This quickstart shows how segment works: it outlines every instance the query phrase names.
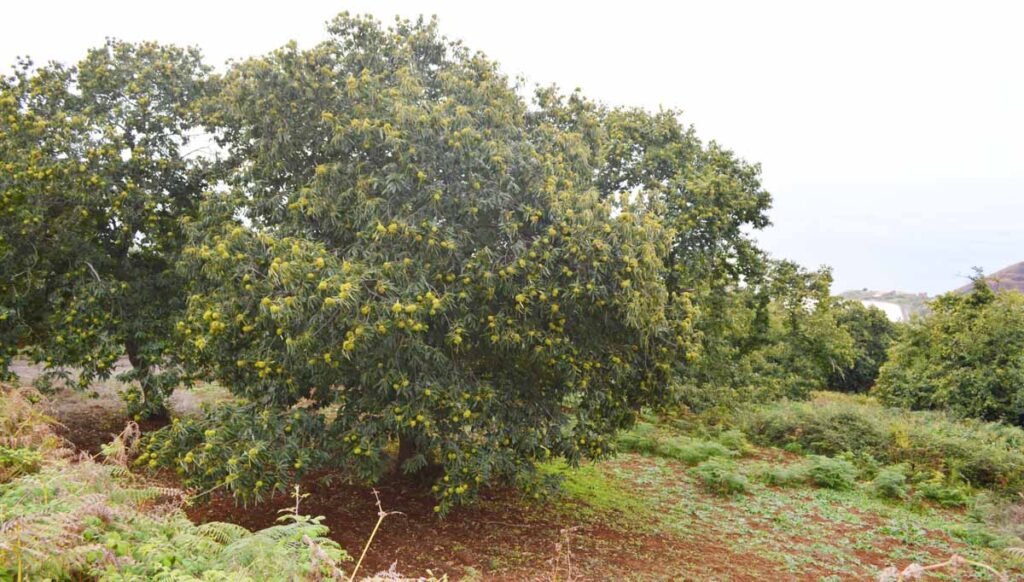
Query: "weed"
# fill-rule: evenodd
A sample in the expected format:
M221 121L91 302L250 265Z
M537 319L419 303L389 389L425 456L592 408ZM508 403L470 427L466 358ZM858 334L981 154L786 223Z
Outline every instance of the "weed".
M847 460L820 456L811 456L807 468L807 477L813 484L825 488L839 490L846 490L853 489L856 484L857 470L853 464Z
M731 461L720 458L711 458L701 463L690 472L701 482L706 489L718 495L732 495L746 492L749 486L747 478L736 471L736 465Z
M905 473L905 468L901 466L893 466L884 468L878 472L871 484L871 490L874 495L880 498L899 501L905 500L908 496L907 481Z

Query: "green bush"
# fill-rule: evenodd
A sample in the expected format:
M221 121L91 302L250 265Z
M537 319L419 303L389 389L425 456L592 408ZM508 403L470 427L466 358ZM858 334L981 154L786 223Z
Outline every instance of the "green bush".
M853 397L835 393L816 393L811 402L781 402L756 408L740 419L743 430L756 444L781 447L794 452L834 456L843 453L852 453L854 458L873 459L874 463L906 465L909 478L939 474L964 480L973 487L982 487L1005 493L1017 491L1024 487L1024 430L1006 425L970 420L956 420L936 412L915 412L883 407L870 397Z
M619 435L617 439L617 443L620 450L625 451L649 454L655 453L658 447L658 441L657 428L653 424L646 422L638 422L632 429Z
M696 465L712 458L727 458L735 456L735 452L716 442L697 440L687 443L679 439L674 439L661 444L658 449L659 455L678 460L688 465Z
M816 455L809 458L807 469L807 478L814 484L820 487L839 490L848 490L854 488L856 484L857 470L855 466L847 460Z
M727 448L741 455L746 455L753 451L753 448L746 436L740 429L730 429L718 435L715 440Z
M25 448L20 448L14 449L0 446L0 482L10 478L16 477L37 471L40 468L43 458L42 454L38 451Z
M646 422L640 422L631 430L620 435L617 441L620 450L652 455L677 460L689 465L696 465L712 457L730 458L739 454L735 447L749 446L744 436L737 431L730 431L725 438L733 447L728 446L720 442L668 434L660 435L656 426Z
M806 463L795 463L787 466L774 467L766 471L762 476L763 479L767 484L780 487L795 487L800 486L806 483L808 478L808 467Z
M961 484L952 483L948 483L942 480L926 481L919 484L915 492L919 497L935 503L945 508L962 507L967 506L973 498L973 494L970 489Z
M884 468L878 472L871 484L871 490L875 496L885 499L898 500L903 500L907 498L907 478L904 472L904 468L900 466L893 466Z
M731 461L717 457L706 460L690 471L702 484L708 490L718 495L732 495L746 492L749 485L747 478L736 471L736 465Z

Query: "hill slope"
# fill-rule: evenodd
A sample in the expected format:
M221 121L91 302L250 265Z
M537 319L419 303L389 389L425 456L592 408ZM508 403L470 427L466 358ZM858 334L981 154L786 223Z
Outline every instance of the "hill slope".
M1010 289L1024 292L1024 262L1020 262L1004 268L985 277L990 281L990 286L994 289ZM958 292L968 292L972 286L969 284L957 289Z

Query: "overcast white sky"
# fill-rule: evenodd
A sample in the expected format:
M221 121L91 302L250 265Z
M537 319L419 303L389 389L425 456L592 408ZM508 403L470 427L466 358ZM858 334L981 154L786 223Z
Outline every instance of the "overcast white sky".
M523 74L531 81L582 89L590 96L612 104L679 108L704 139L715 139L747 159L763 163L765 184L774 196L773 227L758 237L774 255L794 259L810 267L829 263L835 270L837 291L853 288L942 292L961 285L974 264L992 271L1024 258L1024 2L885 2L644 1L614 2L353 1L223 2L214 1L48 1L7 3L0 38L0 64L9 66L17 55L72 62L107 36L199 45L211 63L262 53L293 39L308 47L325 36L323 23L339 11L373 14L385 22L398 15L437 14L443 31L498 60L508 74Z

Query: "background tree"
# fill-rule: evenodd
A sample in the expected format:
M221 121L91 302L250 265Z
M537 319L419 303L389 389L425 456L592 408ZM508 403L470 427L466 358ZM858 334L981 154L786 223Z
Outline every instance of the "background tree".
M398 442L401 467L410 473L437 464L438 512L471 498L481 482L530 480L534 460L560 456L572 463L611 454L613 432L630 425L640 407L664 401L672 361L681 357L689 329L685 298L666 292L663 268L672 240L649 193L613 198L593 189L588 148L580 134L536 117L493 63L438 35L435 22L399 22L387 31L371 20L342 15L330 24L330 40L304 52L293 45L235 66L225 77L221 105L224 142L236 163L232 194L214 198L193 229L195 244L185 255L194 286L181 330L201 371L245 400L239 413L173 426L156 437L146 462L175 464L194 483L225 485L244 498L258 498L318 464L347 465L371 480L388 468L390 443Z
M171 332L184 307L182 281L173 268L184 241L180 220L196 212L200 193L206 186L204 166L185 151L200 122L198 104L205 92L207 72L197 51L147 43L133 44L110 40L72 68L53 63L39 68L26 60L0 82L0 255L0 339L3 343L0 370L4 370L20 347L30 347L29 356L57 372L68 366L80 368L79 385L110 376L116 360L126 352L133 368L123 379L139 381L143 390L128 393L131 411L138 414L163 414L165 394L178 382Z
M897 324L889 320L885 313L876 307L867 307L858 301L842 301L837 304L836 323L850 335L853 341L854 356L852 367L833 370L827 383L830 389L846 392L866 392L874 385L881 367L887 359L887 351L898 334Z
M716 306L720 321L715 325L713 334L705 334L700 341L701 352L684 372L676 377L678 394L681 404L696 412L716 411L728 414L741 403L774 401L783 398L805 399L812 390L826 389L831 375L853 366L856 350L852 336L838 321L840 300L830 295L831 275L827 269L808 271L789 261L767 261L763 275L726 290Z
M965 416L1024 425L1024 296L1015 291L993 291L979 274L969 294L951 292L929 303L930 315L912 320L889 351L889 361L882 367L876 389L877 394L885 403L915 409L941 409Z

